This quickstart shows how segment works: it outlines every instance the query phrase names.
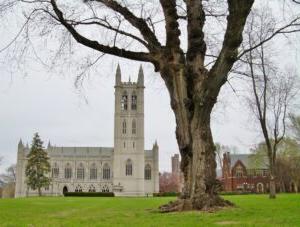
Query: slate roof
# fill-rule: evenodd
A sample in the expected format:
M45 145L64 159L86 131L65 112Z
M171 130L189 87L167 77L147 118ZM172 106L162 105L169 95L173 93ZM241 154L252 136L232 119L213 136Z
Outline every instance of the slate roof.
M112 147L64 147L52 146L47 148L46 147L46 151L50 157L59 156L65 156L76 157L80 156L89 157L101 157L105 156L107 157L111 157L113 156L114 148ZM153 155L153 151L151 150L145 150L145 157L152 157ZM24 149L26 155L31 151L27 148Z
M262 169L267 169L268 167L268 160L267 156L262 156L258 157L253 155L254 154L230 154L231 164L231 168L235 165L238 160L239 160L244 164L247 169L251 169L255 168Z
M72 156L112 156L114 149L115 148L109 147L58 147L54 146L56 147L51 147L47 149L47 151L50 157L53 156L57 155Z

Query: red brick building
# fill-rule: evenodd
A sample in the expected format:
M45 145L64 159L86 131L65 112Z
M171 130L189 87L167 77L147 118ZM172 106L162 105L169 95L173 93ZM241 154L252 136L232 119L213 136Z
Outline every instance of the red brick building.
M231 191L243 191L260 193L267 192L269 188L269 173L267 165L267 160L268 159L264 158L260 161L254 160L252 154L231 154L227 151L223 156L222 180L223 186L223 190L228 192Z

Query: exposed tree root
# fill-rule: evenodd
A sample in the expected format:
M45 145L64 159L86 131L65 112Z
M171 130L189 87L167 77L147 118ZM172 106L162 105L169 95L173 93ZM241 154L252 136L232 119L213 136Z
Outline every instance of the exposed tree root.
M175 201L172 201L167 204L163 205L159 207L161 213L173 212L186 211L196 210L203 211L214 212L223 208L226 207L234 206L234 204L233 203L218 196L208 197L207 193L206 195L201 198L192 200L193 199L179 199Z

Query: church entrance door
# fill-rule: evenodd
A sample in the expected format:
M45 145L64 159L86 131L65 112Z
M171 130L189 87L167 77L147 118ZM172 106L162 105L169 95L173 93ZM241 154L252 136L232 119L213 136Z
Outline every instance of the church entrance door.
M63 191L63 195L65 195L68 191L68 190L67 186L64 186Z

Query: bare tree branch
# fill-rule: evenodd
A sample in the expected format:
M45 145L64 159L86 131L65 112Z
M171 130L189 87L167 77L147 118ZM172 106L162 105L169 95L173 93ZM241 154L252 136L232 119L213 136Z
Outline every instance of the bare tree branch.
M109 8L119 13L128 21L135 27L140 31L143 36L143 37L149 44L151 48L151 50L153 50L160 47L161 45L154 34L150 29L148 25L144 19L136 17L127 7L124 7L118 3L114 0L94 0L101 3L102 3Z
M56 3L56 0L51 0L51 4L55 13L57 16L62 25L70 32L76 41L82 44L91 48L102 52L105 53L117 56L122 57L128 58L134 60L149 62L153 61L149 53L141 52L135 52L122 49L116 47L112 47L104 45L101 44L94 40L91 40L83 36L70 24L66 21L61 11L58 7Z
M227 18L227 27L223 43L223 46L217 60L211 69L209 73L209 77L214 77L215 82L220 86L225 83L227 75L237 58L238 53L238 49L243 40L242 38L243 28L246 22L249 13L254 2L253 0L250 0L246 2L241 0L228 0L229 14Z

